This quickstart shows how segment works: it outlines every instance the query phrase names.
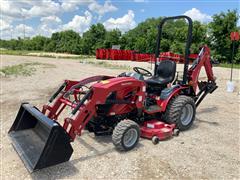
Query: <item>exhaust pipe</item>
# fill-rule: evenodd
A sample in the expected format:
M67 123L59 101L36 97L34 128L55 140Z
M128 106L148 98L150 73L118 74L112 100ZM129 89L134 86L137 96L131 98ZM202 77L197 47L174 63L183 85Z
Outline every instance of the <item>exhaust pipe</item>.
M16 118L13 124L8 133L14 147L14 148L24 163L26 167L30 172L61 163L68 161L73 153L73 149L70 143L71 142L71 138L62 126L57 122L49 118L40 112L37 108L33 106L28 103L22 103Z

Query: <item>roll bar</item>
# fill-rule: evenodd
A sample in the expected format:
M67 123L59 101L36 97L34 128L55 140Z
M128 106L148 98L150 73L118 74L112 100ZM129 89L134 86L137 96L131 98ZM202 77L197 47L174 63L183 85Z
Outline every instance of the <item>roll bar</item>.
M160 44L162 36L162 32L163 26L164 25L166 21L178 19L186 19L188 22L188 31L186 43L185 52L185 61L184 68L183 79L182 84L186 84L187 80L187 75L189 63L189 60L190 48L192 40L192 25L193 27L192 19L190 17L183 15L179 16L167 17L162 20L159 25L158 28L157 44L155 54L155 62L154 75L156 75L157 69L157 59L159 58L160 50Z

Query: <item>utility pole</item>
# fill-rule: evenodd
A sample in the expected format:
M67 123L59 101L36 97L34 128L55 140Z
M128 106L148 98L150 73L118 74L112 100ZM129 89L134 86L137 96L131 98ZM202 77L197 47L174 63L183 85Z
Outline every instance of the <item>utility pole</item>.
M13 37L13 30L12 27L10 31L11 33L11 41Z
M235 51L234 53L235 47L235 41L238 41L239 39L239 32L231 32L232 49L232 53L231 64L231 70L230 79L227 83L227 92L232 92L230 93L234 92L234 88L233 75L233 69L234 59Z
M24 18L23 21L24 19L23 24L23 39L25 39L25 16L22 18Z
M233 66L234 62L234 58L235 52L234 53L235 47L235 42L239 40L239 32L231 32L231 36L232 46L232 53L231 66L231 70L230 81L232 81Z

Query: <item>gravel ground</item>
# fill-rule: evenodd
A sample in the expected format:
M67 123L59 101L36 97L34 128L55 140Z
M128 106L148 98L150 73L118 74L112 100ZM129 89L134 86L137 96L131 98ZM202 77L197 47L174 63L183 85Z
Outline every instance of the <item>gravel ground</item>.
M153 145L151 141L145 139L141 139L139 145L133 151L121 153L115 150L111 142L111 137L94 137L94 135L86 132L73 143L74 152L69 162L41 170L31 174L26 170L22 162L14 150L7 135L9 129L13 122L21 102L27 101L39 107L46 103L49 97L62 82L66 79L78 80L88 76L101 74L108 75L116 75L123 71L104 68L86 64L81 64L78 60L15 56L9 56L1 55L1 66L19 64L27 62L37 62L49 64L54 64L51 66L36 66L37 70L34 75L30 76L8 77L1 77L1 96L0 100L1 106L1 117L0 121L1 127L1 175L2 179L77 179L132 179L136 178L141 179L221 179L240 179L240 155L239 150L240 144L239 139L240 131L239 116L240 112L239 105L239 70L234 70L234 80L237 87L234 93L226 93L226 83L230 73L230 69L215 67L214 71L219 87L213 94L207 96L197 110L196 121L191 129L169 140L161 142L157 145ZM150 67L149 63L142 63L118 61L116 63L132 66Z

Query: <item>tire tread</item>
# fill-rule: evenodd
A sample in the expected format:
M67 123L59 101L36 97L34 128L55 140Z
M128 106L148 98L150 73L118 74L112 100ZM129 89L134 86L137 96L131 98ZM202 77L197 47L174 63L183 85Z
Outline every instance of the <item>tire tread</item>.
M114 129L112 136L112 139L113 143L117 149L121 151L124 151L128 150L122 145L122 138L127 129L131 127L136 127L138 130L139 135L140 133L139 127L137 123L131 120L122 120L124 121L120 121Z
M183 95L180 95L171 100L170 101L163 116L164 121L170 124L174 124L175 123L178 129L179 128L181 130L185 130L189 129L193 122L195 118L195 111L196 109L194 100L191 97ZM181 114L183 106L187 104L191 104L193 106L194 110L193 120L187 126L183 126L180 121Z

